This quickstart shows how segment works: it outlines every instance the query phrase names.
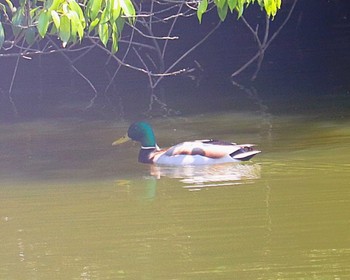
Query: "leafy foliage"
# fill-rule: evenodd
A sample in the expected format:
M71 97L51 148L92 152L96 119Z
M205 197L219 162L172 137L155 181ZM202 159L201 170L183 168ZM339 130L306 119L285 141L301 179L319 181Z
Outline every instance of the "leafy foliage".
M82 41L85 36L97 36L105 47L109 46L114 54L118 49L118 44L125 21L134 24L137 16L134 5L131 0L21 0L17 1L13 0L5 0L5 4L0 3L0 49L8 37L14 37L14 42L24 38L28 45L31 45L42 38L49 36L54 36L59 38L62 42L63 47ZM197 17L201 23L203 15L211 6L216 5L218 15L221 21L224 21L229 11L232 13L236 12L239 18L243 13L244 9L251 4L258 3L270 17L274 16L281 5L281 0L212 0L199 0L197 8Z
M0 46L2 46L3 45L5 36L3 27L0 21Z
M135 20L136 13L133 5L130 0L45 0L41 1L37 0L32 1L28 0L20 0L17 7L14 6L13 0L6 0L6 5L0 4L0 16L3 15L4 21L0 20L0 48L5 40L3 24L6 23L10 25L14 36L18 38L24 36L28 44L33 44L36 34L43 38L49 35L56 35L62 42L64 47L70 43L75 43L82 40L86 34L92 33L100 38L101 42L106 46L110 39L112 40L112 51L115 52L118 48L118 41L121 31L117 27L124 25L116 22L128 20L132 24Z
M221 21L224 21L226 17L229 9L231 13L236 12L238 16L238 18L242 16L244 9L250 5L256 2L260 5L261 8L265 10L266 14L270 17L274 17L281 6L281 0L214 0L214 4L216 5L218 15ZM200 22L202 21L203 14L207 11L208 7L208 0L200 0L197 10L197 16Z

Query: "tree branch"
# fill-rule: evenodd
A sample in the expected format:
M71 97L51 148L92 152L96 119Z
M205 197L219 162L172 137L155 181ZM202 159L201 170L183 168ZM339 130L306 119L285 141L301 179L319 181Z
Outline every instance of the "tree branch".
M253 35L254 38L257 42L259 49L257 53L247 62L243 65L237 70L231 74L231 80L242 72L254 62L258 59L256 69L253 74L251 78L252 82L256 79L261 67L264 58L265 52L272 42L278 35L289 20L293 12L298 0L294 0L292 5L287 16L277 30L273 34L269 39L270 19L266 16L264 36L263 41L261 41L257 33L258 27L255 31L243 16L242 20Z

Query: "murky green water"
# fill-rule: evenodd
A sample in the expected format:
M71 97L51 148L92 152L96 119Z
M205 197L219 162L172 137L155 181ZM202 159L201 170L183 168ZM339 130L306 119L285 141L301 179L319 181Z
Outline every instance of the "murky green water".
M263 152L249 163L195 168L154 168L136 163L138 146L129 144L116 148L111 146L112 140L124 134L128 123L96 122L83 122L75 120L41 121L0 125L0 228L1 236L0 259L0 279L230 279L350 279L350 120L344 117L286 116L261 115L250 113L221 113L194 117L152 120L160 146L168 146L187 139L216 138L235 141L257 143Z

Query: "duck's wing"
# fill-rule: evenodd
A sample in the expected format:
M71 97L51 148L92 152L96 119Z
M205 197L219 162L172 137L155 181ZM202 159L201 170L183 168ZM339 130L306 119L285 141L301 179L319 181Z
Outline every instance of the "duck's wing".
M213 164L245 161L251 159L252 157L260 152L253 149L253 145L249 144L243 145L237 145L220 141L216 141L215 144L210 140L211 144L206 141L202 141L184 142L165 150L155 150L151 152L150 157L151 162L159 164L172 165L192 165Z
M198 140L190 142L184 142L176 145L168 149L163 154L170 157L178 155L199 155L205 157L216 159L224 157L232 154L239 153L242 149L246 148L248 152L248 150L252 150L252 145L249 144L245 146L239 145L232 143L216 140Z

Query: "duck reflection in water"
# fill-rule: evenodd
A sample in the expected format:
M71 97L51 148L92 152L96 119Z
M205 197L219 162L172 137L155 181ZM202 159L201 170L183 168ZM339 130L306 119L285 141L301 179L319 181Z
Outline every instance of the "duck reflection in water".
M225 186L246 184L251 183L255 180L260 178L260 174L261 168L259 164L239 164L225 164L211 165L195 166L191 165L185 166L169 166L151 165L150 170L151 175L159 179L162 177L174 178L185 184L184 188L192 190L214 187L220 187Z

